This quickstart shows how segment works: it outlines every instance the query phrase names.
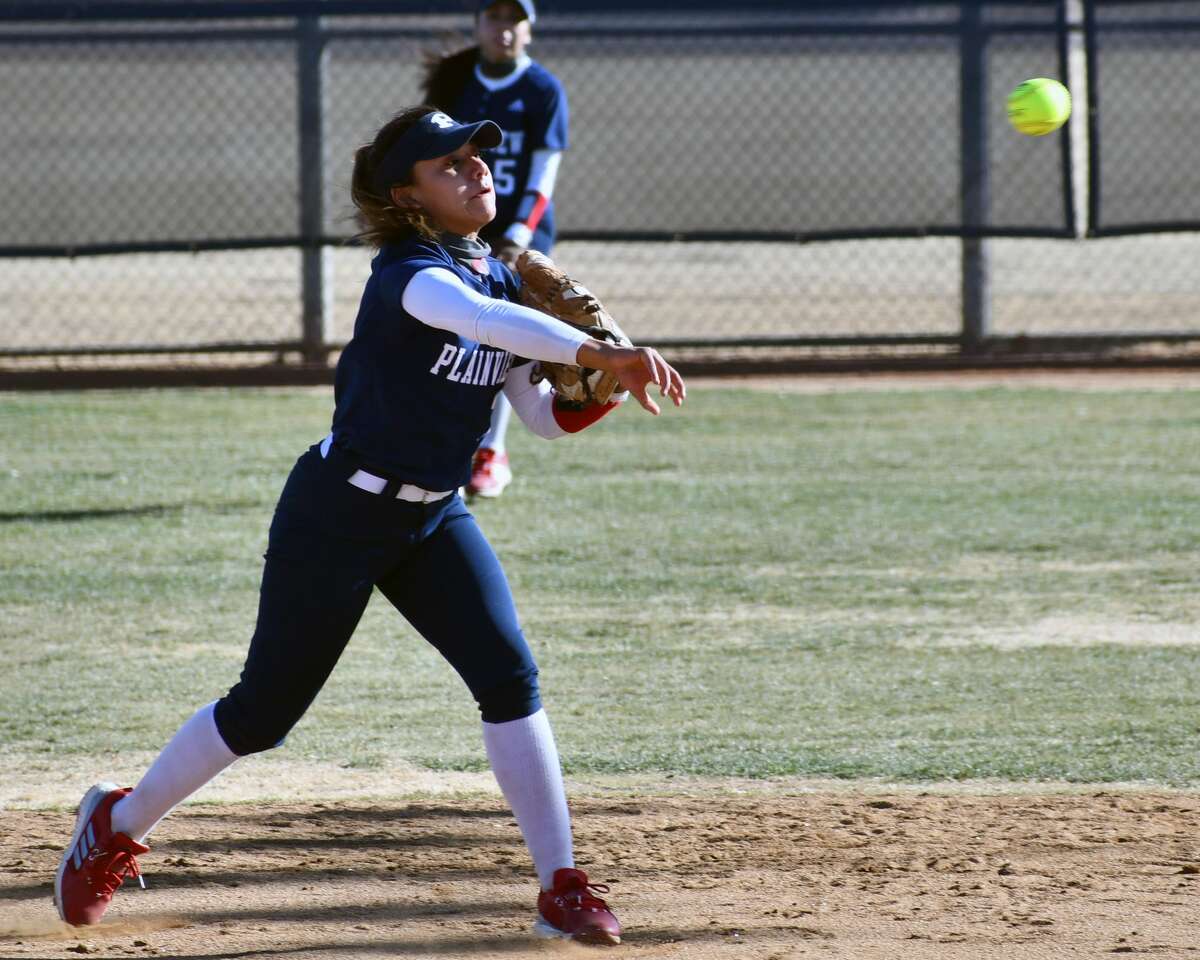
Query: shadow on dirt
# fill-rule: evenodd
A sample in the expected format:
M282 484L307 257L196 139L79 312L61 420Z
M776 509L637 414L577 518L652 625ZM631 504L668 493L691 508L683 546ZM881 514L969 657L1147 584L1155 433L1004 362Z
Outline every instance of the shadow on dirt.
M218 821L222 823L259 824L266 826L283 825L295 821L306 824L343 824L347 825L393 823L402 824L407 822L443 819L450 819L462 821L507 819L513 821L513 814L498 800L495 808L481 808L459 807L452 805L407 804L394 806L374 805L368 806L314 805L276 806L269 814L258 811L241 811L235 806L209 810L196 808L179 811L188 819Z

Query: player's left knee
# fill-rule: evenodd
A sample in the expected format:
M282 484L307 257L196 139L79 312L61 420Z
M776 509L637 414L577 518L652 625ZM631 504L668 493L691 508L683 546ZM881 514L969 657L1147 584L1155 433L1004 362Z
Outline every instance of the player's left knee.
M533 668L510 680L483 690L473 691L479 706L483 722L488 723L501 723L524 718L537 712L541 707L537 670Z

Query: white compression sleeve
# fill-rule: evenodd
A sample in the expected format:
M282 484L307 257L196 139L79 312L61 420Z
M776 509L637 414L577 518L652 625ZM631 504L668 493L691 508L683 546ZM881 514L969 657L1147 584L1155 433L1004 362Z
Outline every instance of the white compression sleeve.
M561 151L545 149L534 151L531 156L529 176L525 188L526 192L538 192L548 199L552 196L562 155Z
M407 312L428 325L528 358L566 364L575 364L578 347L589 339L588 335L535 310L502 300L490 298L471 289L448 269L431 267L419 271L409 280L402 297L402 305Z
M531 432L546 439L554 439L567 436L568 432L559 425L553 414L553 395L549 383L543 380L536 383L531 382L533 362L510 368L502 391L521 420Z
M504 237L523 247L528 247L553 192L561 157L561 150L542 149L533 151L530 160L530 171L517 212L517 219L505 230Z

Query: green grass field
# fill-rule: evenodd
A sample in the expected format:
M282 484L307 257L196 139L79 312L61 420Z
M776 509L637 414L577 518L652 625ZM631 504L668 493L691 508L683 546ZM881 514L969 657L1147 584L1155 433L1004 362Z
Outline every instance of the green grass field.
M1096 392L995 389L806 394L697 389L684 409L654 419L627 409L582 437L546 444L514 425L510 441L519 478L504 498L475 510L506 565L542 673L544 692L568 771L944 780L975 778L1200 785L1200 391ZM262 550L274 501L292 461L327 428L331 402L327 389L0 395L0 654L0 743L8 754L31 759L158 748L194 708L221 695L236 678L253 623ZM285 747L293 757L368 768L398 756L435 769L483 769L474 704L440 658L377 595L335 675Z

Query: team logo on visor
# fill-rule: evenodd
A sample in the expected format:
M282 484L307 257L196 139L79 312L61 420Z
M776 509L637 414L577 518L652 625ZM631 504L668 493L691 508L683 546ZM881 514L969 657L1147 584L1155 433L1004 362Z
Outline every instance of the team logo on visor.
M455 121L443 113L437 112L430 115L430 122L441 128L449 128L455 126Z

